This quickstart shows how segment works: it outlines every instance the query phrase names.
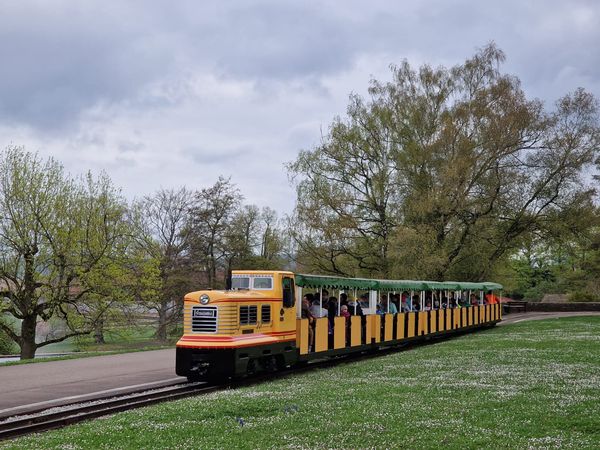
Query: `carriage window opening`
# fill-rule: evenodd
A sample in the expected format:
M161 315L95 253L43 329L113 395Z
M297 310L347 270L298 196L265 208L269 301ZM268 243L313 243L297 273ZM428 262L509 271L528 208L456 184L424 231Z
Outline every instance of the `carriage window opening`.
M239 277L233 276L232 279L232 289L249 289L250 287L250 278L248 277Z

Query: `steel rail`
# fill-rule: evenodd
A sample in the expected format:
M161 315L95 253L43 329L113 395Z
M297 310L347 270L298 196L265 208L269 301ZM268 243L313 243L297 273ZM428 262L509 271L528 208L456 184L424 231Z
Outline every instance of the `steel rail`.
M17 415L6 419L0 423L0 440L8 439L33 433L59 428L79 422L111 414L175 399L213 392L224 387L220 385L207 385L203 383L186 383L182 386L170 387L124 394L103 399L97 399L80 403L73 403L66 405L56 406L43 410ZM56 410L52 412L44 412Z

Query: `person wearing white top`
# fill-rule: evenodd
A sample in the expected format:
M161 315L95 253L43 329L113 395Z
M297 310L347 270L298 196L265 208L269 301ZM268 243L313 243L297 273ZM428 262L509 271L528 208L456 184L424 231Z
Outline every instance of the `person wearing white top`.
M327 309L323 308L320 307L320 304L318 300L314 300L312 306L310 307L310 311L313 316L317 318L326 317L328 316L328 312Z

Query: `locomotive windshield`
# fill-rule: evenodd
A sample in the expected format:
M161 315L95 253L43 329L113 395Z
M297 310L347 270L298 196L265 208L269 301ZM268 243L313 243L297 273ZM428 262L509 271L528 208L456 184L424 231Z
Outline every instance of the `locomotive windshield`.
M273 276L269 275L252 275L236 274L232 276L232 281L231 288L234 290L244 289L265 290L269 290L273 289Z
M246 276L244 277L232 277L232 289L249 289L250 287L250 278Z
M256 289L272 289L272 285L273 279L271 276L264 276L262 277L254 277L253 282L253 288Z

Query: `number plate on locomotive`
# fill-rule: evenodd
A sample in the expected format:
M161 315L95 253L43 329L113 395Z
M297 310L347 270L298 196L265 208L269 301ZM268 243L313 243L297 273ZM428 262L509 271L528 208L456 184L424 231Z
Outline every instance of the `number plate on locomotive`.
M194 309L193 312L193 317L200 317L211 318L215 317L216 310L202 309Z

